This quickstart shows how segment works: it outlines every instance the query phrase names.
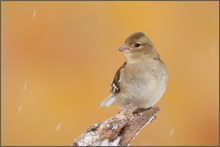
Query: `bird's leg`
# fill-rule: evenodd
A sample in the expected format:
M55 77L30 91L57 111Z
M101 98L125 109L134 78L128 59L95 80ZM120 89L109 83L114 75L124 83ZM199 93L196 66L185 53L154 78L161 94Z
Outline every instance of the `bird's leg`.
M133 114L137 114L142 112L145 111L146 111L152 108L152 107L148 108L144 109L146 108L137 108L133 113Z

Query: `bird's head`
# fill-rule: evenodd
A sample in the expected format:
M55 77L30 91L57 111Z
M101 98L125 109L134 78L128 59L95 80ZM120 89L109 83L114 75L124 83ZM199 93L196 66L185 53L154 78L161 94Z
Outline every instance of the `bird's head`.
M160 57L154 48L152 43L146 35L145 37L145 34L141 32L137 32L132 34L125 40L125 42L119 49L119 51L123 52L125 55L125 56L129 58L129 57L134 58L139 58L139 57L147 55L153 56L157 57L156 56Z

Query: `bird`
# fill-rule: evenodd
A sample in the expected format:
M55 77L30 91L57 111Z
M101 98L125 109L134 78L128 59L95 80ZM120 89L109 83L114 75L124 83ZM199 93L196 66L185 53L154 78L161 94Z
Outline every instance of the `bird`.
M135 32L128 37L123 44L118 50L124 54L125 58L125 62L121 66L116 72L112 82L109 96L102 101L98 106L105 107L110 107L114 102L118 105L120 109L125 109L129 104L133 103L137 108L144 109L148 109L155 105L160 99L162 97L166 90L167 85L168 75L166 67L164 63L160 58L160 56L155 48L153 44L147 36L142 32Z

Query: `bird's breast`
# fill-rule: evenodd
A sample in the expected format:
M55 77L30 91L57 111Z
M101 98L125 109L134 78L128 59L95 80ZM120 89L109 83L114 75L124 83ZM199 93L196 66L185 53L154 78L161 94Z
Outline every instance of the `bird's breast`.
M141 66L137 65L132 67L127 67L124 72L121 76L121 92L120 97L125 100L130 103L131 102L135 103L138 107L145 108L150 107L158 101L163 94L166 88L167 79L167 75L165 67L166 66L156 65L155 66L151 64L153 66Z

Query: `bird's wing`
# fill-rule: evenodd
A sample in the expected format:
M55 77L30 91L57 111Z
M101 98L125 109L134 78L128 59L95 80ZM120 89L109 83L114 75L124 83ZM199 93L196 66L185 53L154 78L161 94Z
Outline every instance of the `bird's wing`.
M111 91L110 89L111 94L115 95L116 94L120 92L120 83L119 85L120 81L120 78L122 70L125 68L126 64L126 61L117 71L114 77L113 81L111 85Z
M120 87L119 82L120 84L120 79L121 73L126 64L126 61L117 71L114 77L113 81L111 85L110 95L102 101L99 105L99 106L104 107L102 106L108 107L112 105L115 101L115 95L120 92Z

